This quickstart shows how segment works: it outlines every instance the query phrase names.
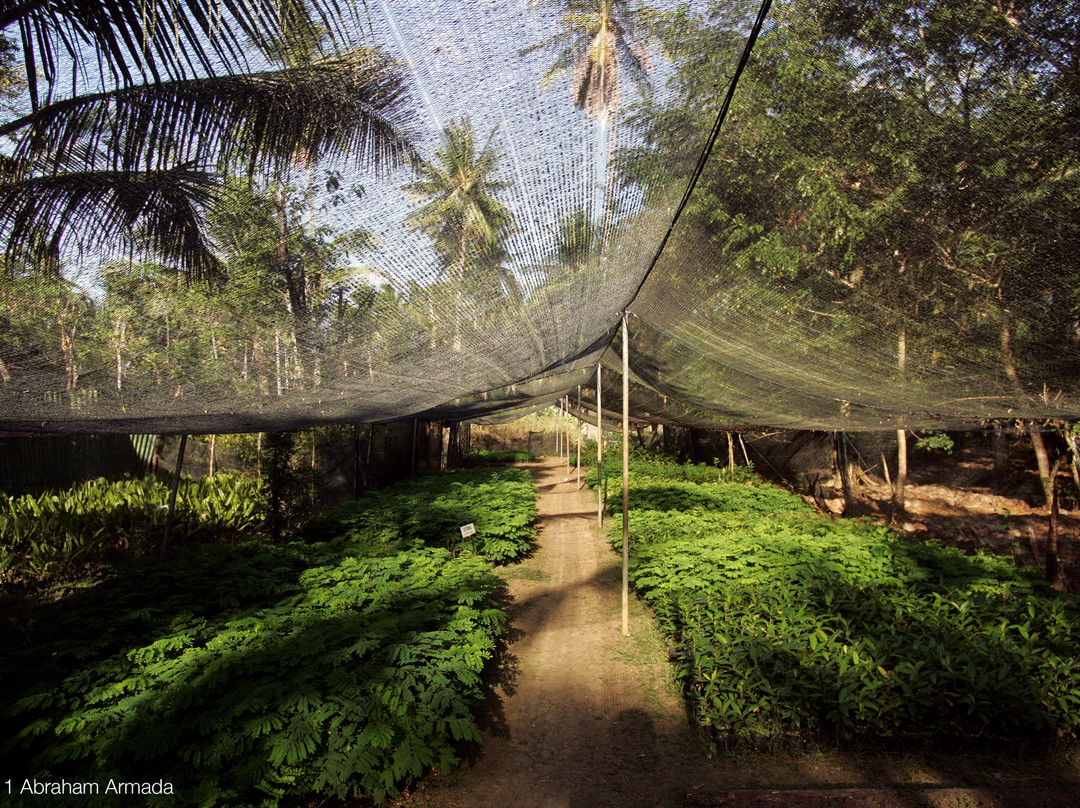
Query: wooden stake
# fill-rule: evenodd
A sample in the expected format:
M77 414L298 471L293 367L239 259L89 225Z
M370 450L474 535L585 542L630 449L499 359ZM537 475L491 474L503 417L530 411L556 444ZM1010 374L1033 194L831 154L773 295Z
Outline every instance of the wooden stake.
M596 382L597 406L597 508L598 525L603 526L603 509L604 505L603 488L602 461L603 446L601 393L602 383L601 379L602 371L602 365L598 362Z
M629 636L628 601L628 566L629 548L628 511L629 489L629 353L627 316L624 311L622 322L622 391L623 395L622 422L622 514L623 518L622 529L622 635Z
M577 404L578 416L575 422L576 425L577 437L576 479L578 491L581 487L581 442L582 438L581 419L581 386L578 384L577 393Z
M562 406L562 400L560 397L556 415L556 453L561 458L562 451L561 444L561 428Z
M566 458L566 466L567 476L569 477L570 466L571 460L570 441L571 414L569 410L569 395L564 397L566 416L565 428L566 432L565 436Z

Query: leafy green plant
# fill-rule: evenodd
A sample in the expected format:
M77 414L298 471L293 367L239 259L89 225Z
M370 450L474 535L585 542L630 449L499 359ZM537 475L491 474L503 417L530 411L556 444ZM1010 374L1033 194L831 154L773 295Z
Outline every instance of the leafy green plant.
M763 485L659 483L650 475L631 479L631 580L653 607L676 652L678 671L697 721L725 746L756 736L809 733L826 737L929 737L945 734L1080 738L1080 611L1075 600L1058 594L1005 558L981 555L969 556L934 543L909 540L887 528L852 520L830 520L811 513L797 496ZM612 543L621 543L621 530L612 530Z
M151 805L277 806L282 798L344 798L370 794L377 802L433 767L456 762L455 744L480 737L470 711L483 698L480 675L506 622L496 600L501 584L481 557L430 548L379 557L356 557L327 544L229 550L217 547L199 557L166 565L150 563L68 600L45 620L26 620L21 640L10 643L1 666L6 686L2 717L5 760L20 770L42 779L152 781L171 782L175 794L146 802ZM121 805L125 798L101 795L94 804Z
M734 469L715 465L680 463L670 456L651 454L635 444L632 448L629 468L631 479L640 482L645 480L700 483L738 483L752 485L760 484L760 479L752 473L752 467L738 466ZM621 444L616 443L606 448L603 461L603 473L606 480L621 479L622 469ZM594 466L585 476L585 483L595 489L597 481L597 473Z
M130 478L112 483L102 479L74 486L64 491L14 497L0 496L0 571L7 579L69 577L88 571L123 554L139 554L158 547L165 522L170 485L154 478ZM197 481L185 480L181 486L172 533L174 543L192 543L208 539L234 541L261 528L267 514L259 483L243 477L220 474Z
M925 430L916 434L916 441L915 445L916 449L925 450L941 449L947 454L952 454L955 444L952 438L945 432L938 430Z
M339 535L367 551L391 552L411 546L437 546L452 550L469 549L493 561L506 561L519 558L530 551L535 533L535 486L527 470L513 468L471 470L422 476L364 496L358 500L344 504L314 526L319 535ZM476 535L463 538L459 529L466 524L475 525Z
M462 463L466 466L479 466L498 465L523 462L532 462L537 459L532 452L519 450L474 450L465 454L462 458Z

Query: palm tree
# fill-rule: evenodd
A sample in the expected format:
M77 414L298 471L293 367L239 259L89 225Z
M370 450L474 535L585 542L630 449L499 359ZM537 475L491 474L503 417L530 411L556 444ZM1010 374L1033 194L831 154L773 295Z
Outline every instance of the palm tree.
M408 226L431 237L450 275L456 299L454 350L461 349L461 303L463 290L468 277L486 266L501 253L504 239L511 226L511 213L493 194L508 187L510 183L493 179L500 155L492 146L495 129L491 132L484 146L480 148L470 119L466 117L459 122L453 122L442 132L441 145L435 152L435 161L419 165L417 169L420 179L406 185L405 189L417 199L427 201L407 218Z
M413 153L399 125L404 111L404 82L395 63L375 49L321 57L263 72L246 72L246 45L281 41L290 20L281 0L25 0L0 0L0 31L18 27L30 98L30 113L0 124L0 135L15 141L10 154L0 160L0 237L9 260L36 260L59 253L61 243L73 237L140 244L175 262L194 277L212 275L220 268L205 228L204 212L215 202L227 169L283 166L297 154L315 155L332 148L347 148L378 167ZM318 20L334 19L338 0L315 0ZM95 49L101 69L88 78L82 50ZM70 75L60 76L58 65L66 49ZM90 80L106 80L106 88L83 91Z
M648 92L648 72L652 65L644 45L644 28L657 12L633 0L533 0L533 5L553 5L562 8L561 32L520 52L523 56L538 50L557 49L558 56L542 80L542 88L566 71L572 71L571 89L577 108L585 110L607 136L606 173L603 222L601 229L603 246L609 241L614 211L614 172L612 163L617 142L617 122L622 100L623 78L630 78L643 94Z
M589 256L599 244L599 229L591 219L587 208L579 207L562 218L559 223L558 239L555 256L562 265L569 266L578 271L584 270Z

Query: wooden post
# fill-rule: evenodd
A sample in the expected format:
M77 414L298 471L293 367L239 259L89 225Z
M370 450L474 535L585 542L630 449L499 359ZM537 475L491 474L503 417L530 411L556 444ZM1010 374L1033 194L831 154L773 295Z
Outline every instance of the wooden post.
M563 454L563 399L559 397L558 404L558 409L555 410L555 454L562 458Z
M602 371L602 365L598 362L596 381L597 409L597 487L598 525L603 526L603 509L604 505L602 464L603 444L602 421L602 397L601 393L602 383L601 379Z
M166 523L160 549L160 553L163 558L167 551L174 519L176 502L188 435L183 433L180 441L173 483L169 499Z
M628 520L629 480L629 353L627 316L624 311L622 323L622 391L623 395L622 420L622 514L623 518L622 529L622 632L624 636L629 636L628 603L629 599L628 570L629 551Z
M570 438L571 414L569 410L569 403L570 399L567 394L564 398L565 403L566 419L565 425L566 431L564 444L566 448L566 466L567 476L569 477L571 459Z
M577 480L577 487L579 491L581 487L581 441L582 437L581 420L581 388L578 384L577 393L577 402L578 416L576 420L577 440L576 476Z

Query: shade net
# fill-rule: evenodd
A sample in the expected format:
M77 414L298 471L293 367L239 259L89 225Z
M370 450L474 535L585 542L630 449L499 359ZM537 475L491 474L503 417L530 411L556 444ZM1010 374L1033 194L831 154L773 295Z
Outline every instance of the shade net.
M631 409L642 420L721 428L745 425L861 430L974 425L990 419L1076 420L1080 410L1080 67L1080 4L971 2L682 3L666 2L375 2L301 7L283 2L250 5L265 25L257 36L232 3L161 4L216 22L185 40L182 24L169 35L192 56L185 65L133 47L115 54L70 35L61 11L8 3L7 119L0 220L7 253L0 295L0 433L232 432L408 418L491 419L541 406L583 386L594 409L599 367L606 414L620 411L623 313L628 315ZM36 102L14 78L36 64ZM19 34L40 28L29 63ZM53 37L51 73L39 43ZM233 48L214 48L226 31Z

